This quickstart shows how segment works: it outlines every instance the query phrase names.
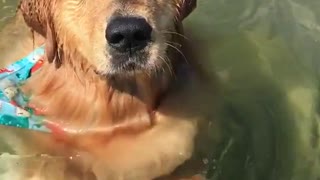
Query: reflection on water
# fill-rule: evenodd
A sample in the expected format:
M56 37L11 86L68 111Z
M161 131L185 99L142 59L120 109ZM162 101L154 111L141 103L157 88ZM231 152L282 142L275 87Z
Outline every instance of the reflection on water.
M202 42L210 45L210 61L213 65L207 68L208 72L217 72L221 80L220 84L222 89L217 109L218 115L225 123L226 140L220 153L209 158L208 169L208 179L219 180L320 180L319 114L320 110L318 105L319 97L319 77L320 50L319 46L320 34L320 0L236 0L199 0L199 8L187 22L187 26L191 28ZM6 17L11 15L12 9L3 8L14 1L7 0L4 5L0 5L0 17ZM0 28L4 18L0 18Z

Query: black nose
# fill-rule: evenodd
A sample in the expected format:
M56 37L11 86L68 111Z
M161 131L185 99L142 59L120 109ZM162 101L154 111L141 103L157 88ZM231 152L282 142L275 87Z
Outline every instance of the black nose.
M152 28L148 22L143 18L133 17L123 17L119 16L112 19L108 24L108 26L106 30L106 38L110 46L120 52L128 52L132 53L132 52L140 50L146 47L147 45L151 40L151 36Z

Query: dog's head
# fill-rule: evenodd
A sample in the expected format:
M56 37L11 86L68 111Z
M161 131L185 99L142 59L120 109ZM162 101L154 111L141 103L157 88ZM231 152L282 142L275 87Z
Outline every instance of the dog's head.
M188 16L196 6L196 0L86 0L22 0L20 6L22 12L28 25L34 30L46 37L46 42L47 54L49 62L55 62L59 67L63 62L61 57L71 55L75 53L80 54L95 71L102 75L107 75L128 74L144 72L149 74L160 69L170 68L173 59L168 55L168 51L174 51L181 53L180 49L181 43L174 38L180 39L183 36L181 28L181 21Z

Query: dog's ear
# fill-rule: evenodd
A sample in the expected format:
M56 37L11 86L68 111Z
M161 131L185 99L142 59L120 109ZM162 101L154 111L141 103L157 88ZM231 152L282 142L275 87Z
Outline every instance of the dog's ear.
M57 67L61 66L61 62L59 54L57 39L55 32L55 29L53 21L53 11L52 13L53 4L54 0L21 0L19 5L18 7L18 11L22 11L21 12L27 25L34 31L45 37L46 39L45 43L46 53L47 58L49 63L55 62Z
M181 21L183 20L192 13L192 11L196 8L197 4L197 0L178 0L177 4L178 16L178 20Z

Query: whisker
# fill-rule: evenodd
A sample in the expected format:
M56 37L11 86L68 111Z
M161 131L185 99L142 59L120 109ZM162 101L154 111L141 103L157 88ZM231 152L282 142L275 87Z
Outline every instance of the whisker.
M165 73L166 71L164 67L162 66L161 65L161 69L160 76L161 74L161 73Z
M157 65L155 65L155 67L150 69L150 73L152 74L156 77L157 77L159 72L158 73L159 69L159 66Z
M171 65L170 67L172 76L176 79L177 78L175 72L172 67ZM165 56L165 61L166 59L168 63L169 62L171 61L169 57L170 56Z
M151 74L148 70L144 72L146 73L146 75L150 78L151 78Z
M165 66L167 66L170 73L170 75L174 76L174 73L171 66L169 64L166 59L161 56L158 57L167 65ZM165 69L163 68L164 73L165 71Z
M171 41L167 41L167 43L169 43L173 45L175 45L179 47L182 47L182 44L175 42Z
M186 63L190 64L189 63L186 57L182 52L182 51L173 45L167 42L165 44L172 48L182 55L184 59L186 62Z
M184 39L189 40L190 40L188 37L180 33L174 31L170 31L162 30L164 31L160 31L164 34L172 34L177 35L184 38Z

